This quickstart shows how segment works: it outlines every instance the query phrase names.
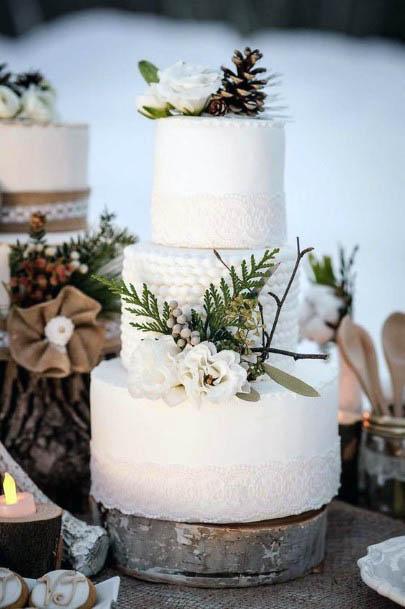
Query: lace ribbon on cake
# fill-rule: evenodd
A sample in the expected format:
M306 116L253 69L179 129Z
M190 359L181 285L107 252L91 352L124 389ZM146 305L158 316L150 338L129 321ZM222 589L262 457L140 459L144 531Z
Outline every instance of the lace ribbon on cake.
M261 465L247 465L188 467L181 465L166 465L151 463L134 464L116 461L100 454L93 447L91 464L92 476L92 496L107 508L116 508L123 513L152 518L180 521L216 523L251 522L288 516L319 508L330 501L336 495L340 482L340 440L323 455L290 459L286 462L276 461Z
M286 216L284 196L281 192L272 196L265 194L225 194L217 196L209 194L182 196L154 193L152 200L152 235L154 243L183 247L252 248L269 245L277 248L286 242Z

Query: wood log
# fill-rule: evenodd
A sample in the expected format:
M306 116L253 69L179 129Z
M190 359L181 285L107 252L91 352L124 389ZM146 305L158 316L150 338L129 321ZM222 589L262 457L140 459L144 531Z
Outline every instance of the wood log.
M117 566L124 573L144 580L200 587L222 588L227 587L244 587L283 582L305 575L318 566L324 560L327 516L326 508L296 516L276 520L239 524L193 524L150 519L124 514L115 509L105 510L105 523L111 538L112 555Z
M24 577L37 578L49 571L59 568L61 560L62 550L61 540L62 510L56 506L49 504L37 504L37 513L23 518L0 518L0 566L8 568Z

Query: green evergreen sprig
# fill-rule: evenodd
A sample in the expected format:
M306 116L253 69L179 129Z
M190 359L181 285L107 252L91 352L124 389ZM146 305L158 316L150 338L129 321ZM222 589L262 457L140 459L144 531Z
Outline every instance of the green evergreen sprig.
M126 285L124 281L120 280L110 279L104 276L97 276L93 278L98 281L110 290L114 294L120 297L125 304L130 306L125 307L127 311L138 317L145 318L145 321L131 322L132 326L143 332L155 332L163 334L172 334L167 325L167 321L170 315L169 306L165 301L160 309L157 298L151 291L145 283L140 294L132 284Z
M352 250L349 256L347 255L344 248L340 245L338 250L339 266L338 274L336 273L332 257L328 255L318 258L312 253L309 256L309 262L312 270L314 283L327 286L333 289L337 297L341 299L343 304L340 317L341 320L346 314L352 315L356 276L353 270L359 247L356 245Z
M314 397L318 395L315 389L299 379L267 363L270 353L278 353L298 359L326 359L325 354L308 354L296 353L274 348L271 344L280 313L303 257L311 249L301 250L297 238L297 259L292 273L283 295L279 297L269 292L276 302L276 313L270 333L265 327L262 306L259 301L259 297L268 280L278 267L276 260L278 249L267 249L258 261L253 254L249 260L243 260L239 270L233 265L229 267L215 249L214 254L227 269L229 273L228 281L223 277L217 286L212 283L203 294L203 312L192 309L187 325L189 331L198 333L199 340L213 342L217 350L232 349L240 354L242 364L247 368L247 380L252 381L265 374L277 383L301 395ZM173 309L177 304L164 302L160 306L157 298L145 283L140 294L132 284L127 285L121 280L111 280L105 277L97 277L98 281L111 290L116 296L120 296L127 310L140 320L131 322L132 326L143 332L155 332L167 335L172 335L177 344L184 347L187 343L173 326ZM257 401L261 397L253 387L249 394L238 394L238 398L250 401ZM255 346L258 337L261 338L261 347Z

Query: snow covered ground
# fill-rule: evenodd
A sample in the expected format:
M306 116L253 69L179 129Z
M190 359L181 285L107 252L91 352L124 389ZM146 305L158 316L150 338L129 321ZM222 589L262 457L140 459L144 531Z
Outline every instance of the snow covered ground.
M243 41L236 32L220 24L177 22L151 17L110 12L90 12L73 16L44 27L17 41L0 38L0 58L17 70L30 67L41 68L58 89L61 115L65 120L86 121L91 125L90 181L93 189L91 216L95 219L104 205L117 211L120 220L144 238L149 236L149 197L151 185L153 123L136 114L134 99L144 88L136 67L138 59L146 58L163 67L180 58L215 66L229 61L233 49L248 44L260 47L265 56L265 65L283 73L283 94L294 120L287 128L286 185L290 241L299 234L304 245L314 245L320 253L334 253L338 241L349 247L358 242L361 248L358 263L357 319L377 336L386 315L396 309L405 309L405 46L378 40L354 40L337 35L308 32L261 32Z

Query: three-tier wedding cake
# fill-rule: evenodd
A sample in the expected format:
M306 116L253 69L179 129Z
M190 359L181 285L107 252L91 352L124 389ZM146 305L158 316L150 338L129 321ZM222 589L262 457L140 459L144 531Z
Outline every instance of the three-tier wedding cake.
M324 361L294 358L298 337L298 282L296 274L301 251L287 245L284 185L285 131L282 121L255 115L261 108L260 86L223 108L228 96L214 93L201 116L191 116L189 90L184 108L179 105L178 72L171 90L169 76L160 72L160 82L152 77L150 87L156 97L142 99L141 112L157 120L152 201L152 241L125 248L121 358L103 362L92 372L91 395L92 451L92 496L107 508L114 508L125 514L172 521L214 523L249 522L279 518L320 508L331 501L339 486L340 454L337 420L337 387L335 369ZM219 88L214 76L205 71L203 85L210 84L214 92ZM295 393L279 385L298 376ZM169 89L173 94L169 102L161 101ZM260 276L260 260L265 268Z

